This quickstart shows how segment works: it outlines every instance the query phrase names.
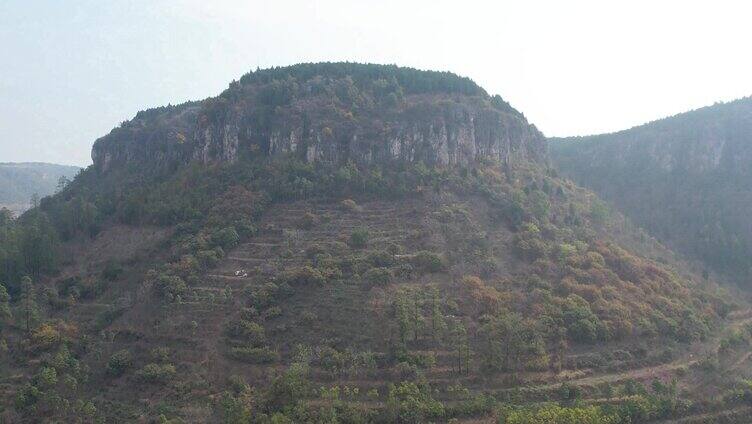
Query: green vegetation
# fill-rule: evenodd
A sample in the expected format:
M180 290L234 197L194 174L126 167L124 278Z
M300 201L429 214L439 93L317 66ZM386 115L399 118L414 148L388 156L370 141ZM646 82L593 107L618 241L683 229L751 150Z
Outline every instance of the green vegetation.
M167 384L173 378L176 372L174 365L170 364L163 364L149 363L139 370L138 370L136 374L140 380L149 383Z
M131 355L129 351L125 350L120 350L112 355L107 363L107 372L114 377L118 377L124 374L133 364Z
M369 234L367 230L363 229L359 229L354 231L350 236L349 241L350 246L354 248L365 248L368 242Z

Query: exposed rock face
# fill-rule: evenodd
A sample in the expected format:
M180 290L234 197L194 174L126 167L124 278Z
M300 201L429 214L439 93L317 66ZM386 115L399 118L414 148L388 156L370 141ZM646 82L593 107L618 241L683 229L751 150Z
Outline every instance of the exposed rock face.
M126 164L153 163L171 165L196 160L206 163L221 161L232 162L242 157L296 155L310 162L337 164L349 161L364 165L394 161L421 162L433 166L455 166L488 157L503 161L533 160L546 161L545 137L521 115L498 97L490 97L484 91L467 80L451 75L372 65L340 65L351 72L333 72L323 64L304 75L296 75L296 67L256 72L233 84L219 97L199 102L141 112L135 118L96 142L91 155L95 166L102 171ZM438 78L429 89L414 83L415 78ZM370 73L365 77L360 74L365 68Z

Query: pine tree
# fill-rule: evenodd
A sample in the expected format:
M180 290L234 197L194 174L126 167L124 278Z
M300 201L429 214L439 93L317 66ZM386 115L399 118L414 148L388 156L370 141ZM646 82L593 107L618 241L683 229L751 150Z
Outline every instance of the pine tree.
M24 321L24 327L28 335L31 331L32 324L37 321L39 312L35 297L35 292L31 278L26 276L22 278L21 285L20 303L22 310L22 317Z
M413 293L412 310L413 320L414 340L418 342L419 336L419 331L423 325L423 317L421 311L421 307L420 290L414 290Z
M406 339L411 327L411 322L410 303L408 297L401 291L396 294L395 302L394 300L395 316L397 322L400 344L404 347L406 343Z
M440 336L446 329L446 324L441 308L441 300L440 295L438 290L434 285L431 292L431 316L432 336L435 341L437 339L437 335Z
M467 329L460 319L456 319L451 322L450 331L450 342L452 347L457 353L457 365L458 373L462 374L463 366L465 364L466 372L469 364L469 344L467 338Z

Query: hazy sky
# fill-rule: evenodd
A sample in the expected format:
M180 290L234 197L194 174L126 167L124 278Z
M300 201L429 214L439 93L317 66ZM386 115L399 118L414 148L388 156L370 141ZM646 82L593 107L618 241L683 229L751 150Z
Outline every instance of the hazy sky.
M90 149L94 140L141 109L216 95L244 73L254 68L314 61L350 61L399 64L424 69L447 70L470 77L493 94L500 94L549 136L580 135L618 130L701 106L752 94L752 64L749 2L702 1L470 1L368 1L101 0L0 0L0 161L46 161L83 165L90 164Z

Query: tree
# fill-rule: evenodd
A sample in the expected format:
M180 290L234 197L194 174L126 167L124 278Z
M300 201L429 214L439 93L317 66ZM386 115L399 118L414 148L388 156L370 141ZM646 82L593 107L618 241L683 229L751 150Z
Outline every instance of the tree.
M394 314L396 319L400 344L403 349L406 344L406 339L412 327L410 298L406 295L404 291L399 291L396 295L393 305L394 309Z
M23 218L19 220L20 224L19 228L18 245L19 252L23 268L29 275L37 276L43 271L52 269L55 262L54 252L56 251L57 238L57 234L46 214L36 208L25 214Z
M351 233L349 242L350 246L354 248L363 248L367 245L369 237L369 232L365 229L357 229Z
M555 343L555 354L552 363L552 371L557 374L561 373L564 364L566 352L568 348L568 345L566 337L566 329L560 328L558 332L557 339Z
M424 325L424 321L421 309L422 305L422 300L420 296L421 292L418 290L413 290L413 300L411 305L413 310L412 312L413 320L414 340L418 342L419 335L419 331Z
M131 367L133 363L130 352L126 350L121 350L116 352L112 355L108 361L106 369L107 373L115 377L118 377L124 374L127 369Z
M450 345L452 346L453 350L457 352L457 370L461 375L464 365L466 374L469 370L469 345L467 337L467 330L464 323L458 318L451 321L449 331L450 335Z
M60 176L57 183L56 189L56 193L62 192L70 183L70 179L66 176Z
M22 317L24 321L24 327L28 335L31 331L31 327L33 323L37 321L39 313L35 298L35 292L31 278L27 276L22 278L21 285L20 302L22 310Z
M2 284L0 284L0 332L2 332L3 326L12 318L12 314L9 306L10 296L7 291L5 286Z
M435 341L437 336L443 334L447 327L441 308L441 300L440 295L438 289L434 286L431 290L431 316L432 336Z
M535 322L524 320L519 314L506 312L495 315L488 315L483 317L484 322L479 331L480 335L485 338L482 352L483 364L486 369L497 371L504 370L510 370L516 372L530 364L544 364L548 362L543 338L536 328Z

